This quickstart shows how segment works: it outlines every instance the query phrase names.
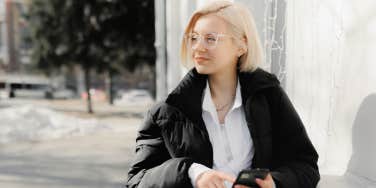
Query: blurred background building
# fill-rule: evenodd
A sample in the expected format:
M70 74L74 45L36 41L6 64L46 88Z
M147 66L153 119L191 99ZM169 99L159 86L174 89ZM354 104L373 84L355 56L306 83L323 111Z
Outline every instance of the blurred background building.
M24 16L26 12L28 5L31 2L27 0L12 1L10 0L1 0L0 3L0 68L2 72L16 72L25 71L25 67L30 63L31 41L26 39L30 34L30 30Z

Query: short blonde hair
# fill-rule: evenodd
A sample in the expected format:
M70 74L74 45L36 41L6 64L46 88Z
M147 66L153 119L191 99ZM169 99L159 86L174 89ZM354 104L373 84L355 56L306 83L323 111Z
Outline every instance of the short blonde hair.
M185 29L181 45L181 50L180 52L182 63L185 67L189 68L193 67L192 59L188 54L187 43L184 36L192 32L194 26L199 18L209 14L213 14L221 18L226 21L231 31L238 43L246 51L238 60L240 71L252 71L257 68L259 64L263 61L263 52L261 44L252 13L245 6L238 3L234 3L229 1L214 1L207 4L201 8L194 12L187 25Z

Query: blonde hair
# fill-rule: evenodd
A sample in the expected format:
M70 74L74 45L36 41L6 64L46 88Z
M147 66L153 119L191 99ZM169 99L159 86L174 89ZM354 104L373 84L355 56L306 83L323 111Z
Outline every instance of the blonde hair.
M231 31L238 43L245 51L245 52L238 60L240 71L253 71L263 60L263 53L261 44L254 20L252 14L245 6L238 3L234 3L229 1L214 1L207 4L201 8L194 12L187 25L184 31L184 33L181 45L181 50L180 52L182 63L185 67L189 68L193 67L192 59L188 54L187 43L184 37L188 34L192 32L193 28L197 21L201 17L209 14L213 14L221 18L226 21Z

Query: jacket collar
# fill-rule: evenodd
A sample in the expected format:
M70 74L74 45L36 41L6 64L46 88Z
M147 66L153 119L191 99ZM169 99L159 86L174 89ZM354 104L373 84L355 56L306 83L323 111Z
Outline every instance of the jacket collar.
M201 120L202 108L202 104L208 76L207 75L198 73L196 69L192 68L186 75L178 85L168 96L166 100L166 103L173 106L177 108L185 115L194 122L198 122ZM277 87L279 83L278 79L273 75L259 68L251 72L238 72L239 80L241 91L242 100L244 105L248 98L257 92L266 88L273 87Z

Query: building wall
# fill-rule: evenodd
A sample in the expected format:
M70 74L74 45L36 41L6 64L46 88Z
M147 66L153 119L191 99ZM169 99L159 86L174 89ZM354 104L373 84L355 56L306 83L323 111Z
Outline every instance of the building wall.
M6 33L6 9L5 2L4 0L0 0L0 63L1 63L5 64L3 66L8 62L7 46ZM4 69L3 71L5 71Z
M167 39L167 88L168 92L172 91L175 88L186 71L181 65L180 60L180 48L183 31L191 15L196 7L196 1L188 0L182 0L178 1L174 0L166 0L166 17Z
M30 53L31 43L27 42L28 41L24 39L30 34L28 23L25 19L23 15L27 12L27 8L30 3L30 0L19 0L15 1L7 0L0 0L0 59L2 63L0 67L3 71L12 72L20 72L24 71L24 65L30 63Z
M374 55L376 47L376 2L372 0L357 1L329 0L323 1L313 0L305 1L289 1L287 8L287 46L286 89L302 118L310 136L320 155L319 163L322 174L341 175L353 168L357 169L355 173L360 176L376 181L376 165L375 161L376 153L376 141L373 137L376 125L374 115L376 111L375 103L369 102L375 100L376 88L376 67ZM349 161L357 161L350 165Z

